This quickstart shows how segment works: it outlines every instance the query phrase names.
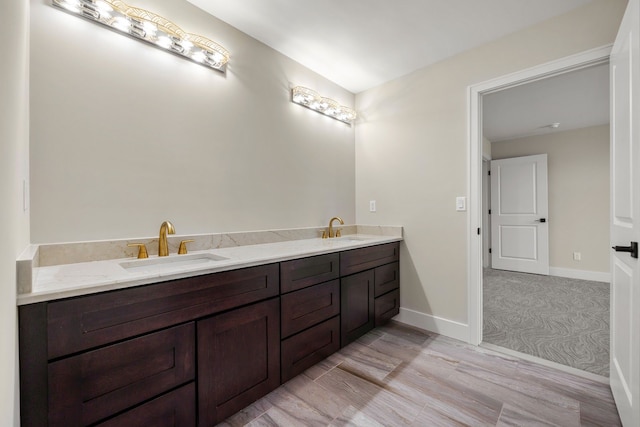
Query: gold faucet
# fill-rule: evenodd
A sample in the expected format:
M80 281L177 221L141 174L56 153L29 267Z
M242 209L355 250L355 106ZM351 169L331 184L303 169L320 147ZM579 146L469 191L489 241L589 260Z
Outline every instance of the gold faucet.
M328 234L328 238L340 237L340 230L338 230L334 235L333 228L333 223L336 219L337 220L339 221L341 225L344 225L344 221L339 217L332 217L329 223ZM326 234L323 233L323 237L327 238L326 237Z
M161 225L159 235L158 257L168 256L169 254L167 239L167 234L175 234L175 229L171 222L165 220Z

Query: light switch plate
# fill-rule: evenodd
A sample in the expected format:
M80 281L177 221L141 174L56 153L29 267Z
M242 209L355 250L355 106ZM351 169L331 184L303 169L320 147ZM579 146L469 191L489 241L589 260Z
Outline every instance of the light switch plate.
M458 196L460 197L456 197L456 211L466 211L466 197L462 196Z
M376 212L376 201L374 200L370 200L369 204L370 202L369 208L370 212Z

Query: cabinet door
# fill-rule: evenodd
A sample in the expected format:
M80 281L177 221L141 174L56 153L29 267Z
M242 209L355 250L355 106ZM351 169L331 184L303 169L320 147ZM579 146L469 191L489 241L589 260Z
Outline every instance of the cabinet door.
M275 298L209 318L197 322L198 386L199 426L213 426L279 386L280 374L280 348L279 299Z
M343 347L374 328L374 270L368 270L361 273L356 274L341 279L341 346Z

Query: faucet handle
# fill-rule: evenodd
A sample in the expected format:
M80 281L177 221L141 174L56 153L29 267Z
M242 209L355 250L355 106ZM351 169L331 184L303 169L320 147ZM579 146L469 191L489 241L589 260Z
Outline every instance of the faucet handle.
M126 245L129 247L135 247L135 246L139 247L137 258L139 259L143 259L148 258L148 254L145 243L131 243Z
M187 243L194 242L194 240L193 239L189 239L187 240L182 240L179 245L178 254L186 254L188 253L186 245Z
M322 239L324 239L328 238L328 234L327 230L323 230L322 233Z
M341 230L343 229L337 229L336 234L335 232L335 236L336 238L341 237Z

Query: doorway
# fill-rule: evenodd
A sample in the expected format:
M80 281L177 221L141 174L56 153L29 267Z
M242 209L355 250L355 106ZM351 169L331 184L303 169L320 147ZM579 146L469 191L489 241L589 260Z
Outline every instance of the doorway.
M562 75L569 72L608 62L610 46L590 51L487 82L469 87L470 123L470 202L469 228L470 232L469 249L469 310L470 342L477 345L482 342L483 308L482 298L483 294L483 272L484 260L482 243L485 238L482 230L486 230L482 223L487 221L483 216L485 209L485 196L482 190L484 177L482 176L483 162L482 102L483 96L498 92L505 89L517 87L549 77Z
M609 279L597 281L609 274L609 65L604 63L491 94L483 97L483 131L491 146L491 163L492 201L489 207L492 226L492 266L483 272L483 343L493 345L606 377L609 365Z

